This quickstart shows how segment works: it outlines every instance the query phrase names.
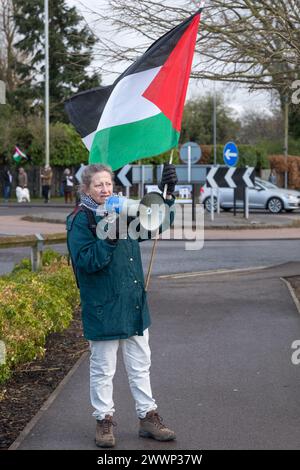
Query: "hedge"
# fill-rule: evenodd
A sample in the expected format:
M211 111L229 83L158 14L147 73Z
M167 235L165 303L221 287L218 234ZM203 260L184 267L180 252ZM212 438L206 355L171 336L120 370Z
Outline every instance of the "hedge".
M275 170L278 178L277 183L282 186L284 185L285 173L287 170L288 174L288 187L292 189L300 189L300 156L295 156L289 155L287 159L286 159L285 155L270 155L269 158L271 168Z
M68 264L67 259L50 250L46 250L43 258L44 264L43 269L37 273L30 272L30 260L24 260L17 266L11 274L0 277L0 339L4 342L6 349L6 362L0 366L0 383L4 383L11 375L15 366L43 357L45 353L45 346L47 335L52 332L60 332L68 327L72 319L73 310L79 303L79 295L72 270Z

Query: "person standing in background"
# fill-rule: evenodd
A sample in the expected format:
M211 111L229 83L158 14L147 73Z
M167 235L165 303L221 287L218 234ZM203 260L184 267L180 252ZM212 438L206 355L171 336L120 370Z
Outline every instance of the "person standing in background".
M73 203L73 196L74 180L70 170L68 168L64 170L64 176L62 181L63 183L64 193L65 203Z
M269 177L269 182L270 182L275 185L277 185L277 178L275 169L272 169Z
M20 167L18 173L17 180L18 184L16 188L16 194L18 202L30 202L30 195L28 187L28 179L27 174L23 167Z
M11 173L9 167L6 166L5 165L4 170L2 177L3 189L3 193L4 201L7 202L9 201L11 193L12 184L12 180L13 178Z
M18 171L18 176L17 178L18 182L18 186L22 188L22 189L27 188L28 184L28 179L27 174L23 167L20 167Z
M74 185L75 201L75 205L78 206L80 202L80 195L81 177L80 175L83 170L84 170L85 166L84 162L79 164L81 165L74 169Z
M42 195L44 198L44 203L48 203L49 199L49 194L51 186L53 173L51 168L49 165L45 165L45 166L42 170L40 175L42 188Z

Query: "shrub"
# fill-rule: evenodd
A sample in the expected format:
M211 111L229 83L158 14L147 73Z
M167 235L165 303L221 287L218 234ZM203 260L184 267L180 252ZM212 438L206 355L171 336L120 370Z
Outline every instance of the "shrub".
M11 374L14 366L42 357L45 353L45 343L48 334L52 332L60 332L69 326L72 316L73 310L79 302L79 295L71 268L68 264L66 258L59 255L50 250L44 254L48 262L39 273L31 273L29 260L23 260L10 275L0 277L0 338L6 345L6 363L0 366L0 383L5 381Z
M43 251L42 256L42 264L45 268L45 266L49 266L51 263L59 261L63 259L63 256L61 255L57 252L51 249L47 249ZM31 271L31 260L27 258L24 259L19 262L21 263L16 264L11 272L14 273L24 270L29 271Z
M269 158L271 167L275 169L277 174L278 180L278 184L282 186L284 185L285 171L289 172L288 173L288 187L292 189L300 189L300 156L295 156L289 155L287 161L285 155L270 155Z

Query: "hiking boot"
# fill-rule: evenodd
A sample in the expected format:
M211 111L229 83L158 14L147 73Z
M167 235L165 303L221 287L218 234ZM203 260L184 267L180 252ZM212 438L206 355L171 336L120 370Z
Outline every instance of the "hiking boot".
M162 418L159 415L156 410L150 410L146 415L144 419L140 419L140 423L139 436L142 437L147 437L152 438L159 441L168 441L176 439L176 436L174 432L166 427L162 422Z
M114 447L115 445L115 438L113 434L113 426L116 426L116 423L112 421L112 416L108 415L107 414L103 420L97 420L95 442L98 447Z

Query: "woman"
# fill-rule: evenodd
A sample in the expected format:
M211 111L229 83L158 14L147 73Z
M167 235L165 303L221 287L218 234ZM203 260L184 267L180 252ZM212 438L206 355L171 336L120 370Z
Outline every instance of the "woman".
M277 178L275 169L272 169L269 177L269 182L270 182L275 185L277 184Z
M42 191L42 195L44 199L44 203L48 203L49 202L49 198L52 181L53 175L52 168L47 163L41 171L40 177L41 181Z
M117 233L111 238L98 238L92 229L90 219L91 212L97 223L104 219L96 214L97 210L113 192L113 174L110 168L104 165L90 165L82 172L81 205L67 218L68 245L80 290L84 335L89 341L91 353L90 362L90 395L92 405L95 409L94 415L97 421L96 428L96 445L100 447L112 447L116 444L113 432L114 421L113 378L115 373L118 347L121 345L125 365L140 424L139 436L152 438L162 441L175 440L175 433L162 424L162 420L157 411L157 406L152 394L150 382L150 350L148 340L149 334L150 318L144 286L144 281L139 242L130 237L119 239ZM167 204L170 208L176 199L172 196L177 180L175 166L165 165L160 188L167 184ZM171 222L174 215L171 211Z
M64 174L62 182L63 184L63 191L64 195L65 203L73 203L73 194L74 184L73 177L71 173L70 169L67 168L64 170Z

